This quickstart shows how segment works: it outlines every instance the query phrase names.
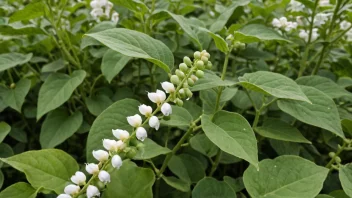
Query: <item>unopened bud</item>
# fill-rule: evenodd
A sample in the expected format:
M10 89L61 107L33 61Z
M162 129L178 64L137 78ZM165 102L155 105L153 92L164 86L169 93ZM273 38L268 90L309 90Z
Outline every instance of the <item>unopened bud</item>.
M201 61L197 61L196 64L197 69L203 70L205 67L204 66L204 62L200 60Z
M189 88L189 86L187 82L183 83L183 88Z
M197 50L194 54L194 58L196 59L200 59L201 57L201 53L198 51Z
M190 78L188 78L187 82L189 86L193 87L192 86L194 85L194 81Z
M181 99L177 98L175 103L177 104L175 105L182 107L183 105L183 101Z
M126 156L131 159L136 156L137 153L136 149L132 147L127 153Z
M179 94L181 98L185 98L186 97L186 93L185 88L184 90L183 88L179 90Z
M177 76L181 79L182 79L186 76L185 75L181 70L177 69L176 70L175 72Z
M208 58L206 56L202 56L201 60L204 62L204 65L207 65L208 61Z
M329 152L329 157L332 158L336 155L335 154L334 152Z
M180 80L178 76L176 75L172 75L170 78L170 80L173 84L178 85L180 82Z
M17 86L16 85L15 83L11 83L10 88L13 89Z
M210 69L209 70L212 68L212 64L211 61L208 61L207 66L206 64L206 69Z
M199 78L203 78L204 76L204 72L202 70L198 70L196 73L196 76Z
M180 70L183 72L187 72L188 70L188 68L186 64L185 63L181 63L179 66Z
M235 37L231 34L227 36L226 39L227 40L232 41L234 38Z
M338 156L336 156L335 159L336 163L339 164L341 163L341 158Z
M188 66L191 67L192 66L192 62L190 58L186 56L183 58L184 63Z
M193 94L190 89L186 88L185 87L185 91L188 98L190 98L194 95Z

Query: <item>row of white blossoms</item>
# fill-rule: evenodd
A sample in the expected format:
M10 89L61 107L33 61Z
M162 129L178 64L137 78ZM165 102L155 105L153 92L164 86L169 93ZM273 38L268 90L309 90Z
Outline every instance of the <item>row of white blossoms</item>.
M192 97L192 93L188 87L194 85L195 81L204 76L204 72L202 70L211 68L212 64L208 60L211 56L204 50L201 52L198 51L194 53L194 61L192 62L189 57L184 57L184 62L179 65L179 69L175 71L176 75L171 75L170 80L172 82L164 82L160 84L165 91L159 90L148 93L149 100L157 105L157 108L153 111L152 107L147 105L143 104L138 107L140 113L146 118L144 122L141 115L137 114L132 116L127 116L127 121L133 128L132 134L125 130L119 129L112 129L112 133L117 140L107 139L103 139L103 147L107 150L96 150L92 151L93 157L100 162L99 164L93 163L87 163L85 168L87 173L93 175L91 179L87 182L86 174L78 170L71 178L72 184L67 185L64 189L64 194L60 194L57 198L70 198L77 197L85 192L87 197L87 198L100 197L100 192L97 186L91 185L91 181L96 177L104 184L110 183L110 175L104 168L111 162L112 167L119 169L123 164L122 159L119 154L121 152L127 147L126 143L132 138L134 137L143 142L147 137L147 132L144 126L147 122L150 127L158 130L160 126L159 118L155 116L160 110L164 116L168 116L172 114L172 106L167 102L171 101L180 106L183 104L182 99L188 98ZM170 94L167 99L166 93Z
M90 6L93 8L91 12L90 13L94 20L100 22L101 18L104 18L111 19L112 22L117 23L119 20L119 15L116 11L112 10L114 4L107 0L93 0L90 2Z

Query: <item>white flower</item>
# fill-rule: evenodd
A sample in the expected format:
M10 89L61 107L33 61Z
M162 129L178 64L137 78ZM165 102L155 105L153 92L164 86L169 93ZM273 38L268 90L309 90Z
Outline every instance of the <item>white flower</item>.
M314 41L319 37L318 30L317 28L313 28L312 32L311 41Z
M90 13L93 18L96 19L100 18L100 15L101 17L104 13L102 8L94 8Z
M102 162L108 160L109 154L107 151L103 150L96 150L98 151L93 150L92 155L93 153L94 158L98 160L100 162Z
M138 127L136 131L136 135L137 139L141 140L139 141L144 141L147 136L147 134L146 130L142 127Z
M76 185L70 184L71 185L67 185L64 189L64 192L67 194L71 195L76 194L80 191L80 187Z
M107 1L106 5L105 3L105 8L111 10L113 7L113 3L110 2L110 1Z
M117 145L118 147L117 142L118 141L107 139L103 139L103 145L106 150L110 151L114 151L116 152L117 150Z
M101 170L99 173L98 177L101 182L105 183L110 182L110 175L107 171Z
M172 114L172 108L170 104L166 103L164 103L161 108L161 112L166 116L170 116L168 115Z
M291 29L296 29L298 25L297 22L287 22L285 29L285 31L291 31Z
M76 174L72 176L71 179L72 182L78 185L84 185L86 180L86 175L82 172L78 171L75 173Z
M325 24L328 19L330 19L327 17L331 15L330 14L320 13L316 14L316 15L314 19L314 25L318 26L319 27L324 24Z
M147 117L151 115L152 113L152 108L153 107L149 106L143 104L139 106L139 112L143 115L147 116Z
M299 37L306 41L307 42L308 42L309 34L308 32L304 30L300 30Z
M115 23L116 25L118 23L119 19L119 14L118 13L114 11L111 16L111 21Z
M114 155L111 161L113 167L119 169L122 165L122 160L120 156L118 155Z
M153 102L159 104L165 101L166 97L166 95L163 91L159 90L158 90L155 92L148 93L148 98Z
M281 23L279 19L275 18L274 18L272 22L273 27L281 28L279 27L281 27Z
M347 37L347 41L352 41L352 29L350 29L346 34Z
M322 6L330 6L330 0L319 0L319 5Z
M99 167L98 165L93 163L88 163L90 164L86 164L86 171L90 174L95 174L99 172Z
M340 28L341 30L345 30L349 28L351 25L351 23L347 21L345 21L345 20L340 23Z
M149 119L149 126L156 129L157 130L158 130L160 126L160 122L158 118L159 117L153 116Z
M94 9L95 8L101 8L101 7L98 2L99 1L94 0L90 2L90 6Z
M123 150L126 146L126 145L122 140L118 140L120 141L117 141L116 146L117 150Z
M61 194L56 197L58 198L73 198L69 195L65 194Z
M296 19L297 25L303 26L304 24L303 19L302 21L303 17L301 16L297 16Z
M170 93L175 92L175 88L174 84L171 83L166 81L166 82L161 83L162 88L164 89L166 93Z
M129 132L125 130L115 129L117 130L112 129L112 132L114 136L118 139L122 140L123 141L127 140L129 137Z
M142 119L140 115L138 114L137 114L133 116L128 116L127 119L128 122L131 126L137 128L135 127L139 127L142 123Z
M299 37L303 39L307 42L308 42L309 36L309 32L304 30L300 30ZM311 41L315 41L319 36L318 31L317 33L318 29L317 28L313 28L311 37Z
M305 7L303 4L297 1L293 0L291 0L287 9L287 10L295 12L298 12L303 11L303 10Z
M100 193L97 187L92 185L89 185L86 192L87 198L91 198L95 196L98 196L99 198L100 194Z

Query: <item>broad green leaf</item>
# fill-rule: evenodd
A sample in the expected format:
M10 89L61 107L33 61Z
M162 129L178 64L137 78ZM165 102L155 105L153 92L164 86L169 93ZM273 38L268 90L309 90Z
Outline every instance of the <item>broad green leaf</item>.
M154 174L152 170L148 168L142 168L137 166L133 162L129 161L124 161L120 169L116 170L111 173L111 182L108 184L106 189L103 194L103 198L117 198L115 197L124 198L153 198L152 188L153 184L154 184L155 178Z
M37 116L38 121L42 116L50 111L55 109L65 103L70 97L74 91L83 81L87 73L83 70L75 70L71 76L61 73L54 73L49 76L41 87L39 91L38 103Z
M352 78L348 77L340 77L337 82L338 85L344 88L346 88L352 86Z
M209 139L205 134L197 134L191 138L189 142L191 147L195 150L209 157L212 157L216 155L218 149Z
M335 198L331 196L329 196L331 195L320 194L314 198Z
M65 67L65 63L63 59L61 58L59 59L58 59L50 63L46 64L41 68L41 72L43 73L50 72L55 72Z
M235 84L236 84L236 82L227 80L223 80L214 73L207 71L204 76L204 77L198 80L193 87L190 88L192 92L193 91L198 91L202 90L209 89L216 87L223 86L221 87L227 86L231 86Z
M65 110L58 109L48 114L42 125L40 135L40 143L42 148L53 148L60 144L73 135L80 127L82 123L83 119L82 113L80 111L76 111L74 114L69 116Z
M235 179L231 177L227 176L224 176L223 180L236 192L238 192L242 191L245 187L243 182L243 178L241 177Z
M6 158L14 155L14 152L11 146L5 143L0 143L0 158ZM3 165L3 163L0 159L0 169Z
M245 91L241 90L238 90L233 98L231 99L231 103L238 108L241 109L245 110L251 108L253 105ZM249 94L254 101L257 107L259 106L260 109L260 106L258 105L256 104L261 104L261 101L262 97L260 97L260 93L252 91Z
M269 28L264 25L260 24L251 24L244 26L237 31L235 31L234 36L235 40L245 43L249 43L256 42L273 40L291 42L291 41L284 38L277 32L274 30Z
M241 161L243 160L237 157L232 155L225 152L221 152L220 159L220 164L230 164L237 163Z
M227 42L219 35L212 32L207 29L199 27L199 30L206 32L211 36L214 41L214 42L216 46L221 52L226 53L230 50L229 49Z
M126 117L135 115L135 114L139 113L138 108L141 102L131 99L124 99L116 102L109 107L105 110L97 117L93 123L90 131L88 136L87 143L86 151L87 161L91 162L95 161L92 155L92 150L104 149L102 145L102 139L115 139L112 133L112 129L121 129L129 131L131 134L132 128L128 123Z
M242 0L240 1L232 1L233 3L222 13L220 15L216 20L216 22L211 25L209 30L214 33L215 33L223 29L227 22L234 12L236 8L240 6L244 6L251 2L248 0Z
M236 193L227 183L223 181L219 181L214 178L210 177L207 177L199 181L195 187L192 192L192 198L213 198L217 197L226 198L237 198Z
M24 78L17 82L15 88L13 89L10 88L8 89L3 93L2 92L4 103L19 112L21 112L21 109L23 104L25 100L25 98L29 91L30 90L31 82L29 79L25 78Z
M1 192L0 193L0 197L9 198L36 198L37 193L36 190L32 186L27 183L23 182L18 182L8 187Z
M255 166L259 165L258 164L258 160L257 141L254 133L250 125L246 119L239 114L223 111L218 111L214 116L212 120L210 115L203 115L201 120L202 124L202 128L209 139L217 146L223 151L230 154L243 159L249 162Z
M47 8L44 2L42 1L37 1L39 2L34 2L27 5L21 10L16 11L15 13L10 16L9 22L11 23L13 22L27 20L36 18L44 15Z
M220 98L220 102L226 102L232 99L236 94L238 90L237 86L236 88L234 88L226 87L222 92Z
M200 161L196 158L188 154L182 154L180 155L175 156L177 155L172 156L172 157L168 164L168 168L177 176L182 180L189 183L195 183L205 177L205 171Z
M142 2L139 0L128 0L130 1L122 0L111 0L111 2L119 6L125 7L126 8L134 12L139 13L144 13L149 12L149 10L147 6Z
M330 195L335 198L350 198L350 196L349 196L342 190L336 190L332 192L328 195Z
M203 114L214 114L216 110L216 104L217 96L218 92L213 89L209 89L205 90L201 90L200 93L200 98L202 101ZM220 103L219 105L220 107L225 103Z
M117 74L121 73L120 72L126 65L131 59L131 57L123 55L123 54L117 52L110 49L104 54L102 61L101 69L102 73L110 84L112 80Z
M36 188L43 187L44 189L56 191L54 193L61 194L64 188L70 180L70 178L78 169L78 165L75 159L74 159L68 154L63 151L54 149L43 149L45 150L33 151L29 151L7 158L1 158L2 161L10 165L14 168L20 171L25 173L27 179L32 186Z
M0 168L0 190L2 188L4 181L4 176ZM1 196L1 192L0 194Z
M146 59L147 60L157 65L163 69L168 73L172 69L174 64L174 60L173 55L169 48L162 42L151 37L145 34L135 31L122 28L115 28L95 33L85 34L88 36L93 38L97 40L111 49L120 53L126 56Z
M312 162L297 156L280 156L272 160L270 159L265 159L259 163L259 169L253 166L248 167L243 176L245 186L251 197L262 198L291 198L314 197L321 191L325 179L329 171L327 168L318 166Z
M299 143L283 141L279 140L271 139L269 141L271 146L276 152L279 155L296 155L298 156L300 152L300 147Z
M15 139L20 142L25 143L29 142L28 141L26 130L25 132L23 129L16 127L11 127L11 132L10 130L9 136Z
M32 57L32 53L26 54L24 54L12 52L13 53L0 54L0 72L14 67L18 65L21 65L27 63Z
M168 177L162 176L162 178L167 184L180 191L185 192L189 192L190 190L190 186L188 182L187 184L187 182L172 176L170 177Z
M161 120L161 124L169 126L176 126L180 127L185 126L190 126L191 123L193 119L192 116L185 108L173 105L172 108L172 113L169 120Z
M262 126L255 128L255 131L261 135L262 136L269 138L285 141L295 142L304 143L312 143L304 137L297 128L292 127L291 125L279 119L273 118L269 118L264 121L264 122Z
M347 164L342 166L341 166L339 170L339 178L341 182L343 189L348 196L352 197L352 164Z
M311 103L307 97L303 92L297 83L291 79L283 75L276 73L264 71L259 71L252 73L248 73L241 77L239 77L240 84L247 89L266 94L282 99L288 99L304 101L310 103Z
M338 85L330 79L325 77L317 76L304 76L297 79L296 82L301 85L310 86L315 88L321 91L327 95L332 98L339 98L343 96L351 95L351 93L347 92L347 91Z
M112 104L113 102L109 97L105 95L100 94L95 96L94 96L87 98L86 98L85 102L90 113L93 115L97 116Z
M0 34L5 35L13 36L16 35L32 35L47 34L43 31L44 30L33 25L22 25L22 23L16 24L17 23L13 24L5 25L0 25Z
M311 104L302 101L286 100L278 100L278 107L283 111L289 114L299 120L305 123L318 127L325 129L341 137L345 137L344 136L340 122L338 111L334 102L331 98L322 92L312 87L305 86L301 86L301 88L304 93L309 99L313 103Z
M9 133L11 130L11 126L6 123L7 122L1 121L0 124L0 143L2 142Z
M97 24L86 33L93 33L100 32L105 30L112 29L116 27L116 24L110 21L103 21ZM83 37L81 43L80 48L83 49L89 46L96 45L100 45L100 42L94 39L95 38L87 37Z
M141 160L150 159L156 157L160 155L163 155L171 152L171 150L165 147L163 147L159 145L152 140L148 138L143 141L144 146L138 149L137 153L133 159L136 160Z

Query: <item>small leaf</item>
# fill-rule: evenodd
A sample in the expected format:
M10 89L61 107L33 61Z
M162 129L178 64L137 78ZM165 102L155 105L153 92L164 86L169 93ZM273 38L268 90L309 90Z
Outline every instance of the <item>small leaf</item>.
M186 182L177 178L172 176L170 177L168 177L162 176L162 179L169 185L182 192L188 192L190 191L190 187L189 183Z
M161 120L161 124L169 126L176 126L180 127L185 126L189 126L193 119L192 116L185 108L173 105L172 108L172 113L169 120Z
M134 12L139 13L144 13L149 12L149 10L147 6L142 2L138 0L128 0L130 1L122 0L111 0L111 2L119 6L125 7L126 8Z
M16 11L14 14L12 14L9 20L9 23L14 23L12 22L27 20L37 18L44 15L47 8L44 2L42 1L37 1L39 2L34 2L27 5L21 10Z
M245 43L249 43L256 42L272 40L282 41L291 42L280 35L276 31L265 26L261 24L250 24L241 28L237 31L235 31L234 36L235 40Z
M118 75L120 72L126 65L131 59L131 57L127 56L124 55L110 49L104 54L103 58L101 68L102 73L110 84L112 80L116 75Z
M163 147L159 145L152 140L148 138L143 141L144 146L138 149L137 153L133 159L136 160L143 160L150 159L156 157L160 155L163 155L171 152L171 150L165 147Z
M23 129L15 127L12 127L10 132L9 135L11 137L15 139L20 142L25 143L29 142L28 141L27 134Z
M321 191L325 179L329 171L327 168L318 166L312 162L297 156L279 156L273 160L269 159L265 159L259 163L259 169L251 165L244 173L243 179L246 188L251 197L262 198L291 198L314 197Z
M236 192L239 192L246 188L245 187L243 182L243 178L241 177L235 179L231 177L227 176L224 176L223 180Z
M22 54L13 52L11 53L0 54L0 72L14 67L18 65L21 65L27 63L32 57L32 53L26 54Z
M18 182L8 187L1 192L0 193L0 197L9 198L36 198L37 192L32 186L27 183L22 182Z
M347 164L342 166L341 166L339 170L339 176L341 183L343 189L348 196L352 197L352 164Z
M299 143L291 142L282 141L280 140L270 139L269 141L271 146L276 152L279 155L296 155L298 156L300 152L300 147Z
M205 134L197 134L190 139L190 144L193 149L201 153L206 156L211 157L215 156L217 152L218 148L213 144Z
M214 73L208 71L206 71L204 77L198 80L193 87L190 88L192 92L193 91L198 91L202 90L209 89L216 87L232 86L232 85L236 84L236 82L227 80L223 80Z
M177 155L172 156L171 160L169 161L168 166L171 171L172 172L182 180L187 182L190 183L195 183L202 179L205 175L205 171L200 161L194 157L188 154L182 154L180 155L175 156ZM193 167L197 167L196 169Z
M103 21L99 23L98 23L92 28L87 32L85 33L93 33L100 32L105 30L112 29L116 27L116 24L110 21ZM83 49L89 46L96 45L100 45L100 42L91 37L83 37L81 43L80 48Z
M112 104L113 102L109 97L105 95L100 94L95 96L94 96L87 98L86 98L85 102L89 111L92 115L97 116L101 114L101 112L102 112Z
M219 181L214 178L210 177L207 177L199 181L195 187L192 192L192 198L216 198L214 197L223 198L237 198L236 193L227 183L223 181Z
M58 59L50 63L46 64L41 68L41 72L43 73L50 72L55 72L65 67L65 63L63 59L59 58L61 59Z
M9 157L14 155L14 151L13 151L12 147L5 143L0 143L0 158L4 158ZM3 163L0 159L0 169L3 165Z
M221 35L215 34L212 32L204 28L199 27L200 30L206 32L211 36L214 41L216 46L221 52L226 53L230 50L229 49L227 42L220 36Z
M6 123L7 122L1 121L0 124L0 143L2 142L9 133L11 130L11 126Z
M20 24L13 23L15 24L4 25L0 25L0 33L3 35L7 35L11 36L18 35L33 35L46 34L43 29L40 28L33 25L23 25L22 23L18 22Z
M3 94L4 103L19 112L20 112L23 104L25 100L25 98L29 91L30 90L31 82L29 79L24 78L17 82L15 88L13 89L6 89L6 90Z

